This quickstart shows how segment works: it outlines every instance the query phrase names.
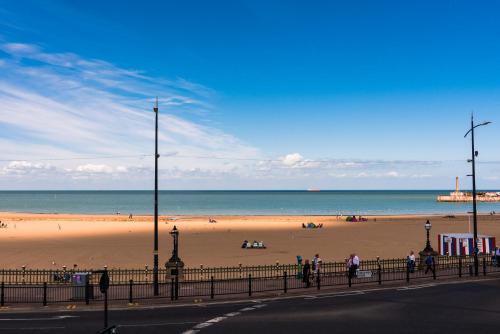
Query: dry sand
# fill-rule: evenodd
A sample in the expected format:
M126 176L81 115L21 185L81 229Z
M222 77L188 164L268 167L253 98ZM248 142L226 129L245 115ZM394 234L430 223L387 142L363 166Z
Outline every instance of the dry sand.
M349 223L332 216L214 216L218 223L208 223L208 216L176 216L177 220L169 220L162 215L159 225L160 264L166 262L172 253L172 237L168 234L175 224L180 232L180 256L187 266L221 266L244 265L284 263L294 263L297 254L310 259L317 251L324 261L342 260L351 252L356 252L363 259L379 257L383 258L404 257L409 250L419 251L425 244L424 222L428 219L432 221L431 243L437 249L437 234L445 232L468 232L468 217L445 218L441 216L386 216L370 217L368 222ZM136 216L130 221L127 215L34 214L24 213L0 213L0 220L9 227L0 229L0 268L20 268L25 265L29 268L59 268L65 265L69 267L76 263L81 268L100 268L105 265L111 268L143 268L146 264L152 267L153 234L153 216ZM479 233L500 236L500 216L479 216ZM264 241L268 249L240 249L244 239ZM306 222L323 223L324 228L312 230L301 228L301 224Z

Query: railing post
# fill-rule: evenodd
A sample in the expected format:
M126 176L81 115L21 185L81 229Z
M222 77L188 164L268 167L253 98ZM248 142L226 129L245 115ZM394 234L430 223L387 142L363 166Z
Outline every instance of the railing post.
M486 259L487 258L483 257L483 276L486 276Z
M320 270L318 268L317 272L317 276L316 280L317 290L320 290L321 286Z
M472 276L473 276L473 271L472 264L469 264L469 275Z
M178 300L179 296L179 278L178 274L176 275L175 276L175 300Z
M283 275L284 281L284 293L287 293L287 271L284 271Z
M432 266L433 264L433 279L436 280L436 262L434 259Z
M378 274L378 284L380 285L382 284L382 280L380 259L377 255Z
M463 258L459 257L459 278L463 277L462 276L462 259Z
M90 295L90 285L89 278L88 276L85 282L85 301L86 305L89 305Z
M171 299L173 302L174 298L174 278L171 278L171 284L170 288L171 286L170 293Z
M410 279L410 269L408 264L407 263L406 272L406 281L409 285Z
M133 281L131 278L129 281L129 303L133 303Z
M47 306L47 282L44 282L43 285L43 306Z
M5 296L4 289L5 291L5 286L4 282L1 283L0 292L0 306L2 306L3 307L5 303Z
M252 296L252 283L251 274L248 274L248 292L249 296Z
M214 278L215 277L211 276L211 284L210 291L211 291L210 293L211 299L214 299Z

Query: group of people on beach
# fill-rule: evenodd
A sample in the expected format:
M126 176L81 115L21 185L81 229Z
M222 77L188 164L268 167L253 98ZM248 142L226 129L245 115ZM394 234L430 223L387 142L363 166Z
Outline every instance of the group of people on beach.
M249 242L248 240L244 240L244 241L242 244L241 248L246 249L250 248L265 249L266 247L263 242L263 241L258 242L255 240L254 239L253 243Z
M308 228L306 229L312 229L321 228L323 227L323 223L318 224L312 223L314 222L311 222L307 223L307 225L303 223L302 224L302 228L304 229Z
M8 228L8 224L4 223L1 221L0 222L0 228Z

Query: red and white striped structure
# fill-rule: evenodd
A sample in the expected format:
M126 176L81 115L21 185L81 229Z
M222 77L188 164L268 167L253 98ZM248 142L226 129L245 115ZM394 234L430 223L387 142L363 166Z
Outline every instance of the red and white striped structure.
M463 255L473 255L474 251L473 234L469 233L447 233L438 235L438 244L439 254L442 255L458 256ZM496 241L495 237L483 235L478 235L478 249L480 254L489 254L496 249Z

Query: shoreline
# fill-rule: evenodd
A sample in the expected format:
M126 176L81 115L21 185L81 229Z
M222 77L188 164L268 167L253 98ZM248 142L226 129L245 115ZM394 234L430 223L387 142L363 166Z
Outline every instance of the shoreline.
M212 217L294 217L335 217L340 216L344 218L347 216L359 216L371 218L394 217L429 217L452 216L467 216L472 215L466 212L462 213L450 213L444 212L442 213L413 213L409 214L405 213L383 214L344 214L340 215L332 214L220 214L216 213L208 214L159 214L158 217L191 217L195 218ZM0 211L0 215L36 215L83 216L91 216L128 217L129 213L90 213L68 212L41 212L19 211ZM134 217L154 217L154 214L132 213ZM477 216L490 216L492 213L478 212ZM500 216L500 210L497 214Z

